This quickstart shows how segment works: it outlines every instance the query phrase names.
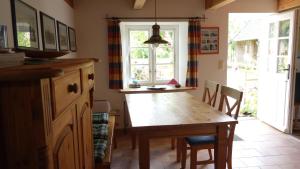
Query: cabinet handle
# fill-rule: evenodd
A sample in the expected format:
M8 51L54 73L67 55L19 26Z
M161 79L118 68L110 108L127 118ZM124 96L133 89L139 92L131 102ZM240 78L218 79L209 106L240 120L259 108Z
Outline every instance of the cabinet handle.
M72 92L77 93L78 91L78 86L75 82L74 84L69 84L68 87L68 92L71 93Z
M92 74L88 74L88 79L90 80L94 80L94 73L90 73Z

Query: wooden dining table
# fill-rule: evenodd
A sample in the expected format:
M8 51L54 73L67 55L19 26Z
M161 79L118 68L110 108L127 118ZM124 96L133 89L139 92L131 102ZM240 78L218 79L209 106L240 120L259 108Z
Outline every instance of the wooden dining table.
M235 119L219 111L200 101L200 99L186 92L178 92L174 93L158 93L136 94L125 94L131 128L138 136L139 169L150 169L150 150L149 143L150 139L165 137L180 137L196 135L216 135L216 139L214 155L215 165L216 169L226 169L227 134L228 124L236 124L237 122Z

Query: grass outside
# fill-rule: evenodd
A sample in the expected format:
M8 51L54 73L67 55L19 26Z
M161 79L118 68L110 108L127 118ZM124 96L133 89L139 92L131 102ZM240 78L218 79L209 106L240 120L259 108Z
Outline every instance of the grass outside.
M233 67L235 66L228 66L227 73L227 81L228 85L244 92L243 99L240 110L240 115L243 116L249 116L256 117L257 111L257 97L258 87L257 89L258 83L258 76L257 71L255 68L251 68L242 66Z

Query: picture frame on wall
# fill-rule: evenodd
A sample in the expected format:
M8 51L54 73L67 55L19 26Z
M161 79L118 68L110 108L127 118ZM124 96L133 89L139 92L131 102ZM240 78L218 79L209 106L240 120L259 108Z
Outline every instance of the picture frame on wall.
M68 39L69 39L68 36L68 31L67 27L64 23L57 21L57 25L58 41L59 51L67 51L69 50Z
M70 49L72 52L76 52L77 51L76 40L76 33L74 28L68 27L69 39L69 45Z
M44 51L57 51L57 47L56 24L55 19L46 14L42 12L40 12L41 27L42 39L43 47Z
M39 31L38 27L37 10L29 5L20 0L11 0L12 22L13 26L14 42L15 48L20 49L39 50Z
M203 54L218 54L219 52L219 27L202 27L201 30L201 48L200 53Z
M7 30L7 26L5 25L0 25L0 49L4 49L8 48L8 41Z

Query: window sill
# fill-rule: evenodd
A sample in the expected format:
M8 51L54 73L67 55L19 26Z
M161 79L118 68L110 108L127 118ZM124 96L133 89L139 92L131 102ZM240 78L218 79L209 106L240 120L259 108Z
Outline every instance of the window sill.
M130 88L122 89L118 92L127 94L144 93L156 93L173 92L179 92L191 90L195 90L197 88L193 87L185 87L175 88L175 86L167 85L156 85L157 87L161 87L165 89L158 89L152 90L147 88L150 86L142 86L139 88Z

